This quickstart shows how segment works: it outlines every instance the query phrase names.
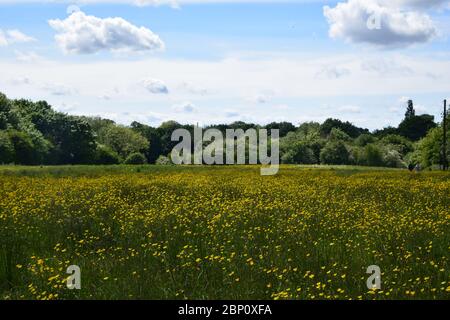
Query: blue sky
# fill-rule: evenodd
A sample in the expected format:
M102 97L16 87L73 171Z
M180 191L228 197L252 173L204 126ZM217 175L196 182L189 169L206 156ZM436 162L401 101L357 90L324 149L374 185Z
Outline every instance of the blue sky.
M296 124L306 121L322 121L329 117L337 117L371 129L397 124L403 116L406 99L414 99L419 113L431 113L438 117L442 99L450 97L448 79L450 72L450 44L448 38L450 10L449 0L391 0L291 1L287 3L276 1L223 1L181 0L177 5L162 3L155 5L148 0L88 0L83 3L42 1L35 0L17 1L0 0L0 90L9 96L48 100L56 109L73 114L99 115L126 124L134 120L155 125L170 119L185 123L205 124L241 120L263 123L274 121L290 121ZM372 17L379 25L374 29L369 28L366 23Z

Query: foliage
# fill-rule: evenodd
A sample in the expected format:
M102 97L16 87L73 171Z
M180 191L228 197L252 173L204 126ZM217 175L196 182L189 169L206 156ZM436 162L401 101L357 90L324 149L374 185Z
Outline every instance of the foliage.
M335 142L329 141L322 150L320 154L320 159L321 163L326 164L337 164L335 165L348 164L349 162L349 157L350 155L344 143L340 141Z
M120 163L120 159L119 155L108 147L103 145L98 145L96 151L94 161L95 164L109 165L118 164Z
M333 128L339 129L344 132L348 135L353 138L357 138L359 135L370 132L366 129L360 128L355 126L349 122L344 122L340 120L336 119L330 119L332 118L328 119L321 125L320 130L322 135L324 136L328 136L331 132Z
M6 131L0 130L0 164L6 164L14 162L15 157L15 153L14 146L11 141Z
M376 140L377 140L375 136L370 134L362 134L357 138L355 140L355 145L360 147L364 147L369 144L372 143L376 142Z
M14 163L19 164L28 165L32 165L39 164L36 150L34 145L31 139L25 132L21 132L16 130L8 130L8 135L11 142L14 147Z
M145 151L145 155L149 163L155 163L158 158L162 153L162 144L161 139L156 128L151 127L137 122L132 122L131 127L134 131L138 133L147 139L150 143L149 148Z
M137 165L145 164L147 161L145 156L141 153L132 153L124 160L124 164Z
M400 124L398 128L398 133L403 136L413 141L417 141L425 136L430 129L436 127L436 123L434 121L434 117L430 115L422 115L418 116L410 116L404 119Z
M269 131L269 135L271 129L278 129L279 131L279 136L282 137L286 136L288 133L296 130L296 128L292 123L288 122L273 122L263 127Z
M375 144L367 144L362 150L357 161L358 164L363 165L370 166L374 167L383 166L383 154L381 149Z
M98 117L72 116L55 111L46 101L10 100L4 95L0 93L0 130L13 131L19 153L13 152L4 137L2 144L3 156L7 161L14 154L12 161L18 164L115 164L122 162L133 153L140 153L144 155L147 163L156 164L161 156L168 156L178 141L171 141L172 133L177 129L187 129L193 137L194 126L181 124L175 121L164 122L158 127L154 127L134 121L129 127L117 124L111 120ZM289 122L273 122L264 126L238 121L228 124L210 125L202 129L218 129L225 136L227 129L241 129L245 131L249 129L276 129L280 129L280 159L282 163L303 164L337 163L351 165L402 167L406 164L417 163L424 165L436 165L440 159L438 134L433 139L429 137L422 142L415 144L436 126L433 117L428 115L416 115L412 101L410 101L403 121L397 128L389 127L371 133L366 129L357 127L351 123L335 119L327 119L324 123L304 122L297 127ZM248 160L248 149L245 156Z
M318 159L316 157L312 148L305 142L297 142L292 146L290 147L288 152L284 153L281 159L282 163L291 164L314 164L318 163Z
M419 157L420 164L424 167L428 167L434 165L438 165L442 163L442 149L443 135L443 131L442 127L438 127L433 129L418 143ZM447 159L450 159L450 147L447 143Z
M168 165L172 164L172 163L169 157L161 155L161 157L160 155L156 161L156 164L159 165Z
M122 159L126 159L130 154L144 152L148 149L149 141L145 138L131 129L124 126L109 125L109 126L104 127L100 130L98 139L99 143L103 144L109 147L119 155Z

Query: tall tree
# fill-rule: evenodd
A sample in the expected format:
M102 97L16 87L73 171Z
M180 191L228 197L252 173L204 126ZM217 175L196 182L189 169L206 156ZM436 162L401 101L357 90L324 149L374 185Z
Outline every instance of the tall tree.
M420 140L421 138L425 137L429 130L436 127L436 123L434 121L434 116L425 114L418 116L410 116L405 118L400 124L398 128L398 133L403 136L411 140L416 141Z
M130 127L136 132L140 134L144 137L149 141L149 147L144 154L145 154L146 158L149 163L155 163L158 158L162 153L162 148L161 139L156 128L137 122L133 122Z
M408 100L408 104L406 113L405 114L405 118L410 118L415 116L415 111L414 107L413 100Z

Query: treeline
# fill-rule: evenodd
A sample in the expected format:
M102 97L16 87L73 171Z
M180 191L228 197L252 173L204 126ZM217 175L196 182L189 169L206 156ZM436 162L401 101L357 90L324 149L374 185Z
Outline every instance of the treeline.
M172 131L183 128L193 132L194 125L183 125L173 121L166 122L155 128L135 121L129 126L118 125L114 121L97 117L73 116L56 111L45 101L34 102L27 100L12 100L0 93L0 164L43 165L78 164L142 164L147 163L170 164L169 154L177 142L171 142ZM434 117L430 115L416 115L411 100L403 121L396 127L390 127L372 132L368 130L337 119L328 119L323 123L309 122L296 126L290 122L273 123L263 126L241 122L210 126L204 129L215 128L225 133L226 129L280 129L280 151L282 164L350 164L370 166L405 167L420 164L424 167L439 165L442 160L442 126L434 121Z

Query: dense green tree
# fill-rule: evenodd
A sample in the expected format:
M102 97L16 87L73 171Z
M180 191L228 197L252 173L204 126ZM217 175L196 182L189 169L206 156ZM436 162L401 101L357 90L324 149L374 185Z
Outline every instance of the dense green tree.
M371 143L372 143L376 142L376 138L373 135L369 134L362 134L357 138L355 140L355 145L360 146L358 147L363 147Z
M431 130L423 139L419 141L418 146L418 150L419 154L418 157L420 162L422 166L427 167L435 165L440 165L442 162L443 152L442 148L443 142L443 130L442 126L440 126ZM447 159L450 159L450 147L447 143ZM450 130L448 130L448 134L450 134Z
M326 164L331 164L340 165L349 164L349 157L350 155L344 143L340 141L335 142L329 141L321 151L320 156L321 163Z
M17 118L13 111L12 110L12 103L5 95L0 92L0 130L2 130L10 128L14 128L17 124Z
M320 123L316 122L304 122L306 123L302 123L296 131L304 136L309 136L313 135L316 136L320 135L321 130L321 126Z
M139 153L145 152L149 147L149 141L141 135L130 128L123 126L110 125L101 129L98 138L98 142L109 147L119 155L122 159L126 159L130 154L138 152Z
M21 132L14 129L8 130L8 135L11 142L14 147L14 164L30 165L34 165L39 164L38 161L37 152L31 139L25 132Z
M96 145L94 135L88 123L79 117L70 116L60 113L56 113L53 118L52 125L52 131L50 135L50 138L54 146L53 153L58 163L65 164L78 164L89 163L94 161Z
M298 141L293 145L283 154L281 159L282 163L291 164L315 164L319 162L315 155L311 147L305 142Z
M117 124L112 120L106 119L99 117L84 117L84 116L80 118L84 120L88 123L95 134L98 135L102 128Z
M403 136L413 141L417 141L426 136L429 130L435 128L436 124L434 121L434 116L424 114L426 115L414 116L409 116L404 119L400 124L398 128L398 133Z
M161 151L162 155L169 155L172 150L178 143L179 142L173 142L171 141L172 133L177 129L185 128L182 125L175 121L168 121L163 123L157 128L158 136L160 137L161 147Z
M117 125L114 121L97 117L77 117L57 112L45 101L10 100L4 95L0 93L0 163L14 162L18 164L74 164L81 163L114 164L121 161L141 163L143 153L148 163L171 163L167 156L179 141L171 141L172 133L177 129L187 129L193 137L194 125L182 125L174 121L165 122L156 128L136 122L129 127ZM203 129L217 128L225 135L227 129L262 129L280 129L280 149L282 162L311 164L315 163L342 164L356 163L361 165L403 167L407 164L422 163L425 167L441 163L442 128L433 129L436 125L432 116L428 115L416 116L412 101L410 101L404 119L398 128L390 127L375 131L371 135L368 130L337 119L327 119L322 125L315 122L303 123L297 128L290 122L274 122L262 127L258 125L239 121L229 124L212 125ZM419 143L414 143L410 140L416 141L422 138ZM248 162L248 149L246 155Z
M355 126L351 123L347 121L348 122L344 122L340 120L336 119L329 118L322 124L320 129L322 136L328 136L331 132L333 128L336 128L341 130L351 137L355 138L364 133L369 133L369 130L367 129L360 128Z
M375 137L380 138L385 137L383 136L394 134L398 134L398 132L397 128L390 126L389 126L380 130L380 129L374 131L373 134Z
M150 145L146 152L144 153L149 163L155 163L159 156L163 153L162 148L161 138L159 134L157 129L147 125L136 122L131 123L131 128L136 132L140 134L148 140Z
M269 135L271 129L278 129L279 131L279 136L282 137L286 136L288 133L296 130L296 128L292 123L288 122L273 122L263 127L269 131Z
M409 140L406 138L402 136L393 134L389 134L389 135L384 136L380 141L382 145L390 147L390 149L393 149L397 151L401 154L406 154L413 151L413 143Z
M416 115L414 107L413 102L412 100L408 100L408 104L407 109L405 114L405 118L410 118L415 116Z
M329 140L332 141L342 141L349 142L352 140L350 136L346 133L340 129L336 128L332 128L332 129L328 137Z
M12 143L8 134L6 131L0 130L0 164L7 164L12 163L15 159L15 152L13 143Z
M379 166L383 166L383 153L381 149L375 144L367 144L363 149L362 156L358 159L358 163L362 165L373 166L377 167Z
M120 158L118 154L114 151L108 147L103 145L98 145L96 150L95 153L95 157L93 162L96 164L103 165L108 165L119 164L120 162Z

